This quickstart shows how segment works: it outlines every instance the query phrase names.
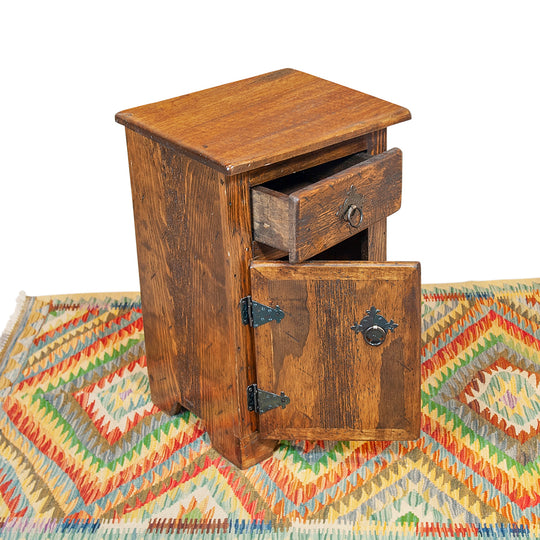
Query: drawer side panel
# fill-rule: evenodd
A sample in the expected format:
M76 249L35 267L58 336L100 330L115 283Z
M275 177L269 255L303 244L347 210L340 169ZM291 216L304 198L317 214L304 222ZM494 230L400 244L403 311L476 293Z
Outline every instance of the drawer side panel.
M289 251L289 199L287 195L268 189L263 186L259 186L251 190L251 194L253 218L253 238L257 241L283 251Z

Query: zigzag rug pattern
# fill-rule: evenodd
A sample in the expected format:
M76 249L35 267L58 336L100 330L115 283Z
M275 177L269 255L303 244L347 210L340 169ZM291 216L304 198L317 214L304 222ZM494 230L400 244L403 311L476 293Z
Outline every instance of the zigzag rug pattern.
M415 442L283 441L270 459L241 472L214 451L200 421L188 411L170 418L154 407L149 397L140 298L135 292L79 298L57 297L24 297L10 330L0 341L0 537L13 539L45 531L49 537L127 537L143 533L169 537L308 538L325 535L338 538L505 537L540 535L540 279L505 282L428 286L423 289L422 437Z

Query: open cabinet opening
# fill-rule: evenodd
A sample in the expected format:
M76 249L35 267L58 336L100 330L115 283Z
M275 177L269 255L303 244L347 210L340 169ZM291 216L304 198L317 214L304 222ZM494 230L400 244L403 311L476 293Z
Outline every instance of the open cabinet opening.
M363 261L368 260L368 230L364 230L350 237L322 252L313 256L310 260L345 261Z

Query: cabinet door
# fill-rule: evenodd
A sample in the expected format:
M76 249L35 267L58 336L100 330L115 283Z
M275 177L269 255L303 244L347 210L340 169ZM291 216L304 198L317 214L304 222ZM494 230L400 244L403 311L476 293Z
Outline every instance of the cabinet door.
M288 397L289 403L259 414L259 429L264 437L279 439L336 440L393 440L418 438L420 428L420 263L338 262L311 262L299 264L280 262L256 261L251 264L252 301L274 308L279 307L285 315L254 328L258 390Z

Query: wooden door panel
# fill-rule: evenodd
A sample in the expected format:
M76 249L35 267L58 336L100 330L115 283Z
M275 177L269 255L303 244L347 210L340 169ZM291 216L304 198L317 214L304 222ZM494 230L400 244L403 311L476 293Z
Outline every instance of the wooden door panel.
M264 437L287 439L410 439L418 437L420 412L420 271L418 263L326 262L313 262L292 265L285 262L253 261L251 271L253 300L274 307L278 304L285 314L281 322L270 322L254 329L257 361L257 382L260 389L278 394L283 391L291 400L286 408L277 408L261 414L259 429ZM385 340L380 346L369 345L362 334L354 330L374 305L388 321L392 320L398 325L393 332L389 331Z

